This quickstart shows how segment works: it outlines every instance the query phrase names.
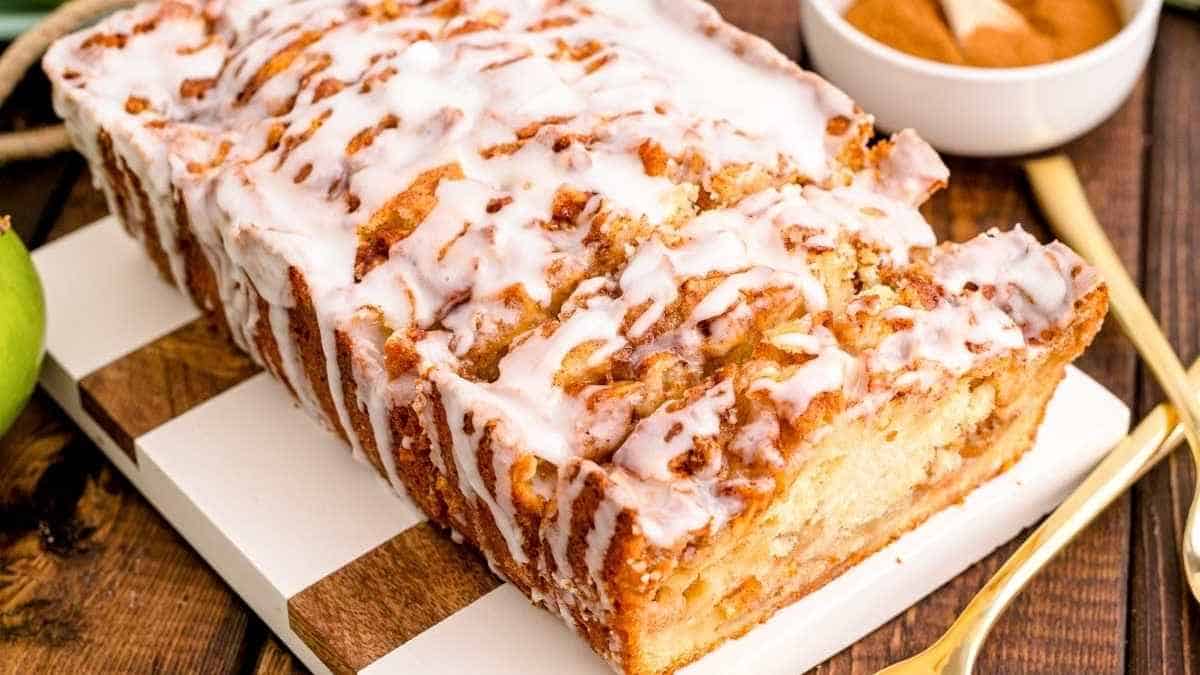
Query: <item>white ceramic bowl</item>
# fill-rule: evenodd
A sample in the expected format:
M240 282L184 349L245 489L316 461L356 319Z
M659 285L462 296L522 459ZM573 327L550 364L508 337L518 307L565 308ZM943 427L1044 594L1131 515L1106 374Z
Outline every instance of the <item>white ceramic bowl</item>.
M841 16L853 0L800 0L804 43L816 69L875 116L879 127L886 130L913 128L940 151L971 156L1015 155L1049 149L1084 134L1110 116L1125 101L1143 69L1154 41L1162 0L1119 0L1126 24L1120 33L1106 43L1070 59L1032 67L993 69L948 65L907 55L862 34Z

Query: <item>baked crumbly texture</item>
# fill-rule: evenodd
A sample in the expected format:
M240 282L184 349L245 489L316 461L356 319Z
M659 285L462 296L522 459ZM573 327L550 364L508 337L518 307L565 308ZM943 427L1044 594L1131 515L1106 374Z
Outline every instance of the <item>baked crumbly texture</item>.
M750 629L1011 465L1028 448L1063 368L1092 340L1106 309L1106 292L1095 274L1061 244L1043 246L1018 229L939 247L917 208L948 176L936 154L910 131L870 146L872 120L836 89L725 22L698 0L387 0L374 4L333 0L171 0L138 6L57 43L45 58L58 109L110 205L168 278L224 320L234 341L289 387L299 401L434 519L481 550L493 568L539 605L557 613L619 671L668 673Z

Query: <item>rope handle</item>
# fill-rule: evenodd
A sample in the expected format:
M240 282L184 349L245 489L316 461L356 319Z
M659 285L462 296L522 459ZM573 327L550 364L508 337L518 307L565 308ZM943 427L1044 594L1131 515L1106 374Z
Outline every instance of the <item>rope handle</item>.
M111 12L135 4L135 0L69 0L16 39L0 57L0 106L5 101L30 67L34 65L55 40L82 27ZM0 163L23 159L46 157L70 148L70 142L65 129L62 125L0 134Z

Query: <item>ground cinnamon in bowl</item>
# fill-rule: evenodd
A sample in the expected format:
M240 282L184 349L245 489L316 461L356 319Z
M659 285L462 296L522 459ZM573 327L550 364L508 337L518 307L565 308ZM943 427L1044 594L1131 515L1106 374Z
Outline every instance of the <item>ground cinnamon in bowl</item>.
M952 64L995 68L1029 66L1069 58L1099 45L1118 33L1122 25L1120 13L1111 0L1007 0L1009 4L1025 17L1028 27L1019 31L984 28L977 30L961 45L956 40L937 0L856 0L844 16L847 20L865 34L896 49L918 57Z

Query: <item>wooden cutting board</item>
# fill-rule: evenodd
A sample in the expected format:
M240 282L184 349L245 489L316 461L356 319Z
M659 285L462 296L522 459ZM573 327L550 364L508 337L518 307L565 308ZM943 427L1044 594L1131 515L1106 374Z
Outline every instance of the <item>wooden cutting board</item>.
M475 553L450 541L408 500L397 495L367 466L355 461L343 443L303 414L282 387L226 342L190 302L163 281L114 219L107 218L39 249L33 257L45 284L50 317L43 386L128 478L308 667L317 672L506 673L510 674L607 673L607 667L555 617L530 605L518 591L494 576ZM1016 467L762 626L683 671L689 673L798 673L841 650L953 577L1051 509L1128 427L1129 411L1115 396L1073 368L1050 408L1037 444Z

